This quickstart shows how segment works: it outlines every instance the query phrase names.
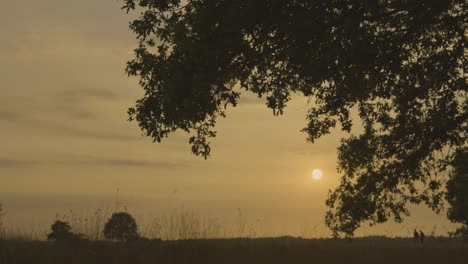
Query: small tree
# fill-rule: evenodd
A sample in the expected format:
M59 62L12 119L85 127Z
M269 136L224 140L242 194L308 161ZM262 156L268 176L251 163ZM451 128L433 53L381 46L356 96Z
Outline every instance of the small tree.
M138 237L137 226L136 222L132 215L126 212L120 212L116 213L113 213L111 217L105 225L104 230L104 236L108 239L112 240L127 241Z
M79 239L79 235L75 234L71 231L71 227L68 222L57 220L51 227L52 232L51 233L47 235L47 240L60 241L74 240Z

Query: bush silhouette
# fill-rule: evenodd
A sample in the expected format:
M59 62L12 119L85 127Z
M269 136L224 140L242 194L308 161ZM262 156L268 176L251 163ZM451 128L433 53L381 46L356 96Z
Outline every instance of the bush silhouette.
M127 241L133 239L138 238L137 225L135 220L132 215L126 212L119 212L117 213L113 213L111 217L105 225L104 230L104 236L108 239L112 240Z
M0 202L0 240L5 239L5 232L6 234L5 228L3 222L3 218L5 214L3 208L3 206Z
M69 224L67 222L63 221L57 220L51 227L52 232L51 233L47 235L47 240L60 241L75 240L80 238L80 236L71 232L71 228Z

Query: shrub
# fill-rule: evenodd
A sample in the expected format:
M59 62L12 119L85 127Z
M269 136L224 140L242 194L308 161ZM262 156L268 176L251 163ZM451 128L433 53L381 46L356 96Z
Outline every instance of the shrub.
M80 238L80 236L71 232L71 228L69 224L67 222L63 221L57 220L51 227L52 232L51 233L47 235L47 240L59 241L76 240Z
M105 225L104 230L104 235L106 238L111 240L126 241L138 238L137 225L135 220L132 215L126 212L120 212L116 213L113 213L111 217Z

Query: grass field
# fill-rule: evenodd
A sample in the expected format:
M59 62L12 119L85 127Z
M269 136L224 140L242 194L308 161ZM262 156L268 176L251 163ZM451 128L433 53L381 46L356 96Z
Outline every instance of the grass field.
M238 219L238 228L232 231L221 223L210 218L201 217L187 209L182 208L153 219L150 224L141 226L140 231L141 239L127 242L116 242L106 241L103 232L104 224L113 212L99 209L84 215L70 214L56 216L71 223L72 230L81 236L81 240L61 241L43 241L51 230L38 230L32 233L24 231L4 228L0 235L0 264L98 264L187 263L195 264L202 263L228 264L233 263L282 263L390 263L394 264L407 263L435 263L439 264L452 263L468 263L468 244L458 238L449 238L430 232L423 244L416 242L411 238L391 238L376 236L351 239L306 239L287 236L272 238L262 238L258 235L246 234L244 230L249 229L243 219Z
M330 239L305 239L285 237L281 238L233 239L187 240L172 241L145 240L121 243L98 241L55 242L35 241L16 241L10 240L0 241L0 264L27 264L34 263L43 264L65 263L72 264L77 263L101 264L105 263L124 264L155 263L290 263L390 263L394 264L405 263L468 263L468 245L457 239L441 238L428 238L424 245L414 242L410 239L362 238L350 241Z

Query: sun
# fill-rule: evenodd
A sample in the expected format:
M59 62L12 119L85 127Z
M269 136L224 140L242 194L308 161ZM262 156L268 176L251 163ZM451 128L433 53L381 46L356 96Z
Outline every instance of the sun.
M323 174L321 170L319 169L314 169L312 172L312 178L316 180L320 180L322 178Z

